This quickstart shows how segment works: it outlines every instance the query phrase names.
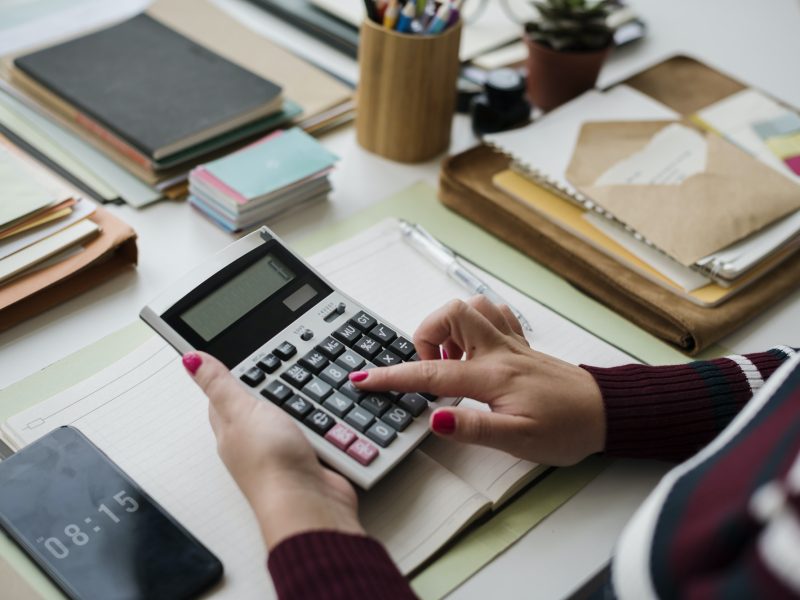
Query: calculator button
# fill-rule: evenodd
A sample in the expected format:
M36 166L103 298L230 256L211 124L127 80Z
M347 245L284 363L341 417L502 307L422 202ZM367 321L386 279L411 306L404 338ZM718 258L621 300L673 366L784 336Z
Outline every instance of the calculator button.
M270 374L277 370L281 364L281 361L275 355L270 353L271 354L267 354L258 361L257 366L267 373Z
M420 359L419 355L415 352L408 360L409 361L419 361Z
M296 418L301 419L310 413L313 409L312 403L298 395L295 395L287 401L282 407L286 411Z
M314 335L313 331L309 329L305 329L300 335L300 338L304 341L308 341L312 339Z
M311 429L320 435L323 435L334 426L335 422L332 416L318 409L305 418L303 422Z
M324 438L340 449L344 451L357 439L357 435L349 428L339 423L338 423L326 433Z
M261 390L261 395L280 406L292 395L292 390L284 383L278 380L272 380L265 388Z
M337 388L347 380L348 372L346 369L338 365L330 364L319 373L319 377L324 381L328 383L335 388Z
M327 358L323 354L316 350L313 350L298 360L298 364L313 373L318 374L320 370L322 370L328 362Z
M397 402L397 405L411 413L414 417L418 417L428 406L427 400L419 394L413 393L404 394Z
M381 418L382 421L398 431L403 431L409 424L412 420L411 414L402 408L395 406L386 412Z
M316 377L312 377L310 381L302 388L302 391L313 400L320 403L329 395L331 394L332 390L331 386L327 383Z
M264 372L259 368L257 366L253 366L241 375L240 379L249 386L254 387L260 383L265 380L266 376Z
M381 416L391 405L389 398L380 394L369 394L363 398L359 404L377 416Z
M347 345L352 345L361 335L361 331L349 323L336 330L332 335L335 338Z
M298 388L300 388L311 379L312 375L309 371L298 365L292 365L288 370L281 374L281 378Z
M340 392L352 400L359 401L366 393L354 386L353 382L347 381L339 389Z
M344 416L353 405L353 401L340 393L335 391L324 401L323 406L340 418Z
M381 348L379 343L373 339L366 336L362 336L355 345L354 348L357 352L366 358L371 360L373 358L380 352Z
M386 447L394 440L397 435L396 431L391 427L379 421L371 426L365 433L365 435L377 443L382 447Z
M368 331L374 327L377 323L376 319L370 315L363 311L359 311L350 321L350 323L354 325L362 331Z
M348 349L336 359L336 363L350 371L359 369L364 365L365 361L361 356L349 349Z
M437 396L433 394L429 393L422 392L418 392L418 394L426 399L430 402L437 400Z
M347 448L347 454L352 457L360 463L365 466L369 465L379 454L379 450L374 445L363 439L357 439Z
M369 335L385 346L391 343L397 336L396 332L385 325L382 324L378 324L370 330Z
M392 391L388 391L383 393L388 396L391 400L396 401L400 399L404 394L404 392Z
M415 353L415 349L412 343L402 336L396 339L389 345L389 349L405 360L407 360Z
M297 353L296 347L287 341L282 342L279 346L272 352L277 356L284 361L289 359Z
M375 418L373 414L358 406L354 406L352 410L349 411L345 417L345 421L356 429L361 432L365 431L368 426L373 422Z
M402 363L399 357L388 350L384 350L374 359L376 364L379 366L390 366Z
M345 349L343 344L332 337L328 337L320 343L317 347L319 351L332 360L336 359Z

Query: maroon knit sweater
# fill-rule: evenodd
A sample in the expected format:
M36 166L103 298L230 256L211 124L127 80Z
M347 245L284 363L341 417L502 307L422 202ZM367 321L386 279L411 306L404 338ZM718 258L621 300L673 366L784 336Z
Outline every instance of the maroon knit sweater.
M641 581L626 581L626 565L615 569L615 589L621 597L637 597L630 589L651 589L660 597L800 597L800 575L791 576L792 560L782 565L769 549L787 541L773 541L778 510L775 506L793 507L789 514L795 520L777 529L781 535L797 526L794 562L800 554L800 365L794 359L772 386L766 388L746 419L739 419L720 438L730 437L707 457L696 456L686 464L696 463L675 479L655 516L649 544L638 552L648 566L645 588L637 588ZM730 423L764 383L795 351L783 346L767 352L666 367L632 365L613 368L582 367L593 375L602 392L607 420L606 453L615 456L683 461L710 443ZM309 532L283 541L269 554L268 567L280 599L309 598L339 600L358 598L407 599L415 595L382 546L371 538L331 532ZM797 481L789 480L793 465Z

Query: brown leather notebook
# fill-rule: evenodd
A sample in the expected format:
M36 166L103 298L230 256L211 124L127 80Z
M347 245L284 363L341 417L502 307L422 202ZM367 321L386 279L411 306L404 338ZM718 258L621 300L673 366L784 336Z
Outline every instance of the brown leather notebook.
M444 204L525 253L639 326L688 354L695 354L727 335L794 290L800 281L800 261L796 256L784 262L769 275L718 307L705 308L679 297L631 270L583 241L535 213L494 186L491 177L510 167L510 159L486 146L480 146L445 160L440 176L440 199ZM744 88L743 84L689 57L679 56L667 60L623 82L656 99L684 115L694 113L702 108Z
M8 329L24 320L41 313L82 293L108 279L119 272L136 264L138 255L135 233L132 228L100 206L89 218L100 226L101 233L83 246L83 251L53 265L20 277L0 288L0 332Z

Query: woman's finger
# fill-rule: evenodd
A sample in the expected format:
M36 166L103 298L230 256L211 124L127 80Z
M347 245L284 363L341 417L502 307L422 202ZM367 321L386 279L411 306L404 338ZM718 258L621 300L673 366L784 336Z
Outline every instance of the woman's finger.
M528 420L524 417L480 410L464 407L448 407L436 410L431 416L430 421L432 431L441 437L464 443L476 444L495 448L518 456L525 448L521 447L520 434L528 425Z
M440 357L439 346L446 341L450 340L461 348L468 356L472 356L480 349L493 346L502 341L502 335L485 316L462 300L453 300L427 317L418 328L414 335L414 343L420 358L424 361Z
M498 305L495 304L484 295L478 294L468 299L466 302L480 313L493 325L500 331L505 334L511 334L512 330L507 320L501 311Z
M191 352L184 355L183 364L207 396L220 422L229 422L234 420L236 416L244 411L250 411L258 400L241 387L222 363L207 353L199 352Z
M359 389L372 391L427 392L440 396L468 396L479 399L487 398L499 389L502 382L497 379L502 376L497 368L493 368L488 371L480 366L475 366L474 362L454 360L422 360L389 367L372 368L367 371L357 371L350 374L350 379Z
M503 304L498 307L511 330L518 335L524 338L524 332L522 326L516 316L507 304Z

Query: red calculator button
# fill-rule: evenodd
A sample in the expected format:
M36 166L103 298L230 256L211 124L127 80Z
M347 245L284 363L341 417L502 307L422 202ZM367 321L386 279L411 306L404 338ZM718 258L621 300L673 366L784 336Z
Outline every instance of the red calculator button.
M326 433L324 437L339 449L344 451L357 439L357 435L350 429L340 423L338 423Z
M363 465L367 466L377 457L379 452L377 447L365 440L359 438L349 446L346 453Z

